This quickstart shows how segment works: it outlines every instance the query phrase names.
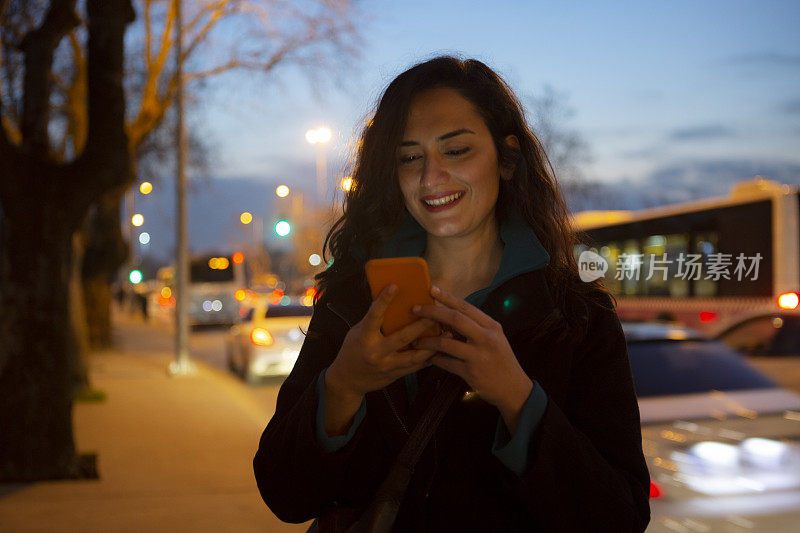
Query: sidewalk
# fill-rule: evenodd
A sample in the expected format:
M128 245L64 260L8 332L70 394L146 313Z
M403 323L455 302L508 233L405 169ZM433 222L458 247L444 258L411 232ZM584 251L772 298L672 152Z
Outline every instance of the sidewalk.
M219 532L223 531L264 532L305 531L309 525L282 524L261 501L252 473L252 461L260 434L275 408L257 397L249 387L221 371L199 363L196 377L168 377L166 370L172 354L151 344L153 327L132 319L123 319L116 327L132 328L137 345L121 346L119 351L94 354L90 360L91 384L108 395L103 403L76 403L73 422L77 451L97 453L100 480L46 482L20 486L0 496L0 532L44 531L53 532L182 532Z

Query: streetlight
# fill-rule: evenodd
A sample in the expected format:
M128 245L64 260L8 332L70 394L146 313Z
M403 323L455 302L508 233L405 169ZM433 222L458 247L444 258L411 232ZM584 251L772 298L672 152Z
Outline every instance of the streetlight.
M282 198L286 197L289 193L290 191L288 187L284 185L281 185L276 188L276 194L277 196Z
M141 194L146 195L152 192L153 188L152 184L146 181L141 183L139 189L141 193Z
M134 214L131 219L131 223L135 226L137 227L142 226L144 222L144 218L143 215L139 214Z
M243 212L240 216L240 220L242 224L246 225L251 223L253 221L253 217L251 213L249 212Z
M326 127L321 127L307 131L305 137L308 143L316 146L316 171L318 195L319 200L324 201L326 194L326 165L324 145L329 142L332 136L331 130Z

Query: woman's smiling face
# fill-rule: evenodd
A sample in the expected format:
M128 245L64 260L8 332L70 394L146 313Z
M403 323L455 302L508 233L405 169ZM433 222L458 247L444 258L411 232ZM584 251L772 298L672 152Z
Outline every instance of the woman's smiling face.
M482 234L482 230L495 223L494 212L499 190L500 172L495 144L486 124L472 103L455 90L448 88L436 88L421 93L412 100L402 141L397 153L399 183L408 211L432 237L462 237Z

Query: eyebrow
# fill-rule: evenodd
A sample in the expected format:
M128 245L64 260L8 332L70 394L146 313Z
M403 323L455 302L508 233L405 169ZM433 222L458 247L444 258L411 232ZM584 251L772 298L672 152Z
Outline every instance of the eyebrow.
M442 135L437 138L437 141L442 141L466 133L471 134L475 134L475 132L466 128L462 128ZM405 141L400 144L400 147L413 146L419 145L419 142L415 141Z

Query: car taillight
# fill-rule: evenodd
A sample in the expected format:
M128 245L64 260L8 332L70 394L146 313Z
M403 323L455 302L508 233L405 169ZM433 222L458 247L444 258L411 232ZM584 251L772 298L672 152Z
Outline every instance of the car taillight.
M783 309L787 309L792 310L797 308L800 301L797 293L793 292L782 293L778 298L778 306Z
M662 490L651 478L650 482L649 497L650 499L659 498L664 495Z
M270 346L274 344L274 340L272 336L266 329L260 328L254 328L251 332L250 337L253 344L260 346Z
M243 289L239 289L235 291L234 296L236 300L240 302L244 300L247 295L246 291Z

